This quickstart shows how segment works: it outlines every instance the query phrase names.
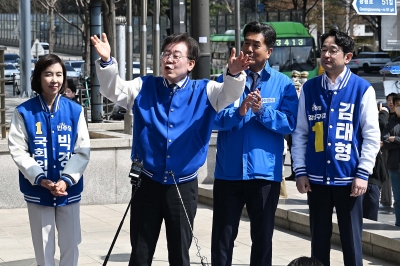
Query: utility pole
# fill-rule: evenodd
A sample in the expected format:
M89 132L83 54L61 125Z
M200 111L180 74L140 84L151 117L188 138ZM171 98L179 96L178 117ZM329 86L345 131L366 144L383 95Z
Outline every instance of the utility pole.
M325 19L324 0L322 0L322 34L326 33L325 32Z
M127 0L127 4L126 21L127 19L126 36L126 80L131 80L133 76L132 62L133 60L132 56L133 46L133 40L132 7L132 0ZM128 110L127 110L125 115L124 116L124 133L127 134L131 135L132 134L133 124L133 114L132 109Z
M116 49L117 45L116 40L116 24L115 7L115 3L114 1L110 1L109 6L110 4L110 10L112 11L111 15L112 27L113 38L113 42L112 44L114 49L111 50L111 55L116 57L117 53Z
M352 34L352 30L350 28L349 15L350 17L350 1L348 0L346 0L346 18L345 31L350 37Z
M102 96L100 93L100 87L99 82L97 78L95 66L94 64L91 64L91 115L92 122L96 123L103 122L102 116L103 112L103 105ZM90 24L91 22L90 31L90 37L97 34L101 34L101 0L91 0L90 5ZM99 56L94 48L92 43L90 44L91 50L91 62L93 62L99 58ZM101 36L98 37L101 38Z
M144 77L147 73L147 25L146 27L147 21L147 0L141 0L141 7L140 28L140 75ZM132 67L132 65L129 66Z
M255 0L255 20L258 21L259 20L258 11L258 0Z
M160 14L160 0L154 0L154 5L153 26L153 75L155 76L159 76L160 74L160 18L159 20Z
M240 0L235 0L235 40L236 52L236 56L238 56L241 50L241 37L240 18Z
M22 90L21 97L23 97L25 93L27 97L31 97L32 93L30 80L31 72L31 59L30 61L31 55L31 23L30 16L31 18L30 7L30 1L19 0L20 12L20 28L21 36L24 36L20 40L20 55L22 63L20 68L21 72L21 86Z
M127 23L126 28L126 80L131 80L133 75L133 72L132 67L128 67L128 66L132 66L133 61L132 57L133 45L133 41L132 12L132 0L127 0L127 6L126 19Z
M170 2L169 15L167 10L167 14L170 20L170 31L168 35L175 33L182 33L187 32L186 23L186 0L171 0ZM197 2L197 0L192 0L193 2ZM209 25L206 26L209 27Z
M126 80L125 72L126 64L125 60L126 58L126 46L125 48L126 42L125 38L126 36L125 32L126 24L126 18L124 17L119 16L115 18L116 30L116 43L115 56L118 62L118 68L119 74L122 79Z
M196 12L192 12L191 17L191 34L194 39L198 41L200 49L200 57L193 70L192 75L192 79L210 78L210 50L211 52L210 43L210 29L209 25L210 21L209 10L209 0L198 0L194 1L191 1L191 11L196 10Z

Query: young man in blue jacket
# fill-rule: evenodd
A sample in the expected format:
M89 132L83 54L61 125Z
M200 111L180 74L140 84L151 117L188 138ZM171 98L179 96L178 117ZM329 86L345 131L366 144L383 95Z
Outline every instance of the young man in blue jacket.
M346 34L335 29L331 30L321 36L321 64L325 71L322 75L308 81L304 84L300 96L296 130L293 134L293 140L292 153L297 182L298 192L308 194L309 213L311 237L311 255L319 260L326 266L330 266L330 241L332 233L332 213L335 206L337 215L344 260L344 265L360 266L362 262L363 195L366 191L368 183L368 177L372 174L376 156L380 148L380 133L376 108L376 98L374 89L367 81L352 73L345 65L351 60L355 42Z
M292 133L296 125L298 98L292 81L286 76L270 67L268 60L272 52L276 39L276 32L271 26L257 22L250 22L244 29L243 34L245 39L242 48L242 52L249 57L250 63L244 92L240 98L217 115L214 124L214 129L218 129L217 150L213 198L212 261L213 266L231 265L234 242L236 238L241 214L245 203L250 217L252 246L251 252L250 265L272 265L272 242L275 214L279 198L282 175L284 140L284 135Z

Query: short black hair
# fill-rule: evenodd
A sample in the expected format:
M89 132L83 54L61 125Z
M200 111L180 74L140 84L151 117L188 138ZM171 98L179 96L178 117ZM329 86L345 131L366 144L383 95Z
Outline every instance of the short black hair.
M393 97L393 101L392 99L394 105L396 102L396 101L400 101L400 93L397 93L399 94L395 94Z
M172 34L165 38L162 45L161 49L162 53L168 45L174 43L179 43L184 42L186 45L188 49L188 53L187 58L196 62L199 59L200 55L200 50L198 42L193 38L187 35L189 34L185 33L175 33L177 34Z
M66 88L69 88L72 92L76 93L77 89L74 83L73 79L69 78L67 80L67 84Z
M315 258L311 257L302 256L302 257L297 258L291 261L287 266L323 266L323 264Z
M343 51L344 54L351 53L354 51L354 41L350 36L336 28L332 28L321 36L321 47L327 38L331 36L335 37L335 42L338 46L342 47Z
M62 61L57 55L53 54L47 54L43 56L37 61L37 62L35 66L34 71L31 77L31 86L32 90L39 94L42 94L41 77L42 72L50 66L59 63L61 66L63 70L63 83L59 92L61 94L63 93L65 89L66 77L66 69Z
M388 100L389 97L393 97L392 98L396 95L397 95L397 94L393 92L391 93L386 96L386 100Z
M271 48L275 45L276 39L276 32L272 26L268 24L264 23L260 23L256 21L254 21L249 23L244 27L243 34L244 38L246 38L246 35L251 32L252 33L260 33L262 34L264 38L264 42L267 47L267 48Z

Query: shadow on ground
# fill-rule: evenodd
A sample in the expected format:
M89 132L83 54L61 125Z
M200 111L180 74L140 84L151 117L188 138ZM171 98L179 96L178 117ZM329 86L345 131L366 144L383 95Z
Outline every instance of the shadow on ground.
M0 266L37 266L36 261L33 257L32 259L19 260L10 262L0 262ZM55 265L58 266L59 264L59 260L56 259L55 261Z

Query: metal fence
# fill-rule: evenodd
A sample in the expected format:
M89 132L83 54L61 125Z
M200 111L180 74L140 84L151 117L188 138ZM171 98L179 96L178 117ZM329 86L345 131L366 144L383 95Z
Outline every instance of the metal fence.
M78 29L72 26L55 13L54 18L55 29L54 40L54 51L75 55L81 55L84 49L82 36ZM284 11L272 11L260 13L246 13L241 15L241 26L258 18L259 21L295 21L304 23L304 10L286 10ZM0 45L19 46L19 39L24 37L20 36L19 23L20 19L18 14L0 14ZM42 42L49 42L49 37L50 19L48 14L31 14L31 30L32 42L37 39ZM210 34L223 33L229 29L234 29L234 14L210 15ZM140 17L133 17L133 56L138 58L140 50ZM147 50L150 57L152 53L153 18L149 16L147 22ZM161 41L167 36L166 30L169 26L169 19L165 16L160 16L160 23ZM64 14L69 22L82 27L82 22L79 16L75 14ZM187 17L187 28L190 35L190 16Z

